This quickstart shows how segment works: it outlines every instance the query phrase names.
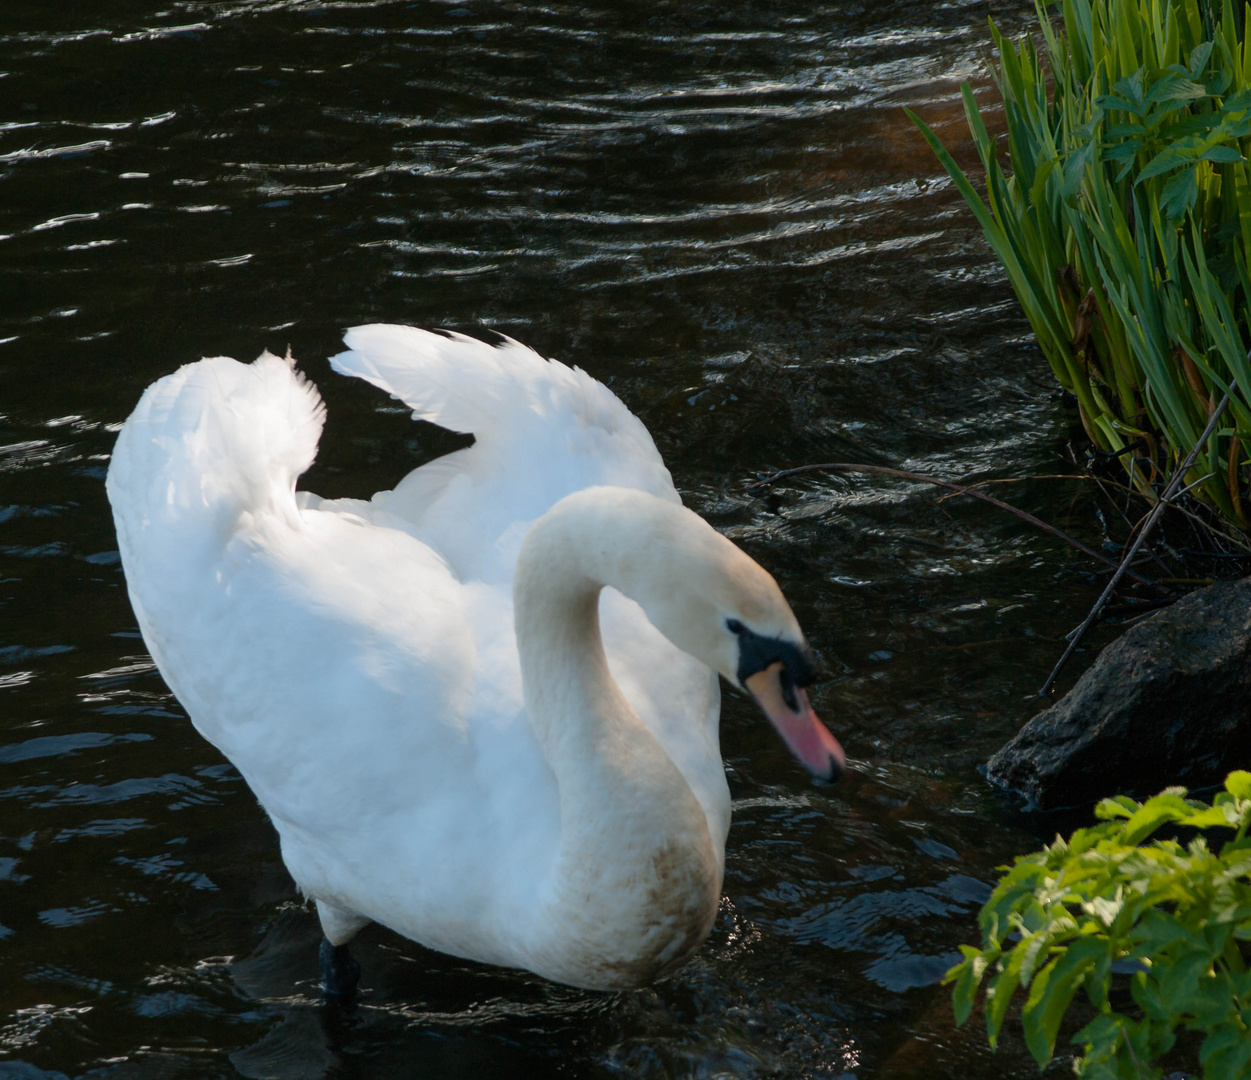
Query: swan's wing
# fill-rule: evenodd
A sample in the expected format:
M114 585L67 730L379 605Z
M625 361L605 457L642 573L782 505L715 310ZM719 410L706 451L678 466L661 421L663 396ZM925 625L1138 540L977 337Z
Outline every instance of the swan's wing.
M336 371L364 379L413 408L414 416L475 437L475 445L415 470L390 492L379 492L369 504L339 504L364 515L389 515L440 552L463 580L510 581L520 544L531 523L563 496L586 487L603 484L635 488L677 501L672 480L646 428L608 388L578 369L547 359L510 338L495 346L458 334L382 324L353 328L344 337L349 350L330 359Z
M672 480L646 428L607 387L579 369L548 359L510 338L495 346L463 336L392 325L369 325L347 331L349 351L330 358L334 369L366 380L412 407L415 416L475 436L475 445L414 470L392 492L381 492L370 502L342 500L320 504L413 532L445 557L460 578L511 586L517 554L530 525L564 495L598 484L635 488L677 502ZM608 588L601 599L604 639L613 672L629 701L690 782L708 814L713 835L721 844L728 826L728 800L718 740L720 694L716 675L661 636L637 604Z

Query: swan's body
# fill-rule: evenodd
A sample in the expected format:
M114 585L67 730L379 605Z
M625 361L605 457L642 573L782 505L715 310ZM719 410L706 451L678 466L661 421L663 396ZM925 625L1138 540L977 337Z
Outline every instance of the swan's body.
M221 357L189 365L150 387L119 437L107 480L132 604L158 668L201 732L238 767L278 828L285 862L336 946L371 919L439 950L590 987L634 987L688 958L710 931L719 897L730 806L719 750L717 674L681 647L740 681L798 665L803 638L771 577L682 506L647 431L606 387L511 341L501 347L396 326L352 330L335 368L367 379L431 420L476 435L476 445L422 467L371 501L324 501L293 488L315 454L324 412L316 392L287 362L267 354L250 366ZM812 768L839 761L836 743L791 696L798 733L783 731ZM751 672L745 642L778 644Z

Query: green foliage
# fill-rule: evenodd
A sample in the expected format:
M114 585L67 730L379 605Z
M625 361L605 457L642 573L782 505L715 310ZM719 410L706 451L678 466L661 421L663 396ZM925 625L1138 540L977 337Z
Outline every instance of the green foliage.
M1099 449L1122 454L1133 484L1150 497L1159 474L1181 460L1198 439L1215 402L1237 380L1228 423L1213 434L1186 481L1236 528L1251 527L1243 507L1251 413L1251 169L1251 50L1245 41L1246 12L1223 0L1061 0L1063 33L1054 29L1040 0L1036 0L1044 49L1041 56L1030 39L1008 41L990 23L999 61L996 83L1003 98L1010 173L999 162L999 143L988 134L968 83L962 88L966 118L987 179L985 203L926 124L912 116L977 217L1007 274L1059 383L1076 397L1085 430Z
M1123 796L1101 802L1095 812L1103 822L1019 859L998 884L979 916L983 948L962 947L965 960L949 972L958 1024L969 1017L979 985L986 981L985 1012L990 1043L995 1046L1010 1002L1018 989L1027 993L1022 1016L1027 1045L1041 1066L1051 1059L1062 1018L1080 989L1097 1013L1072 1039L1085 1048L1076 1075L1101 1080L1148 1080L1162 1075L1154 1063L1174 1046L1179 1028L1204 1034L1200 1055L1204 1080L1230 1080L1251 1075L1251 978L1239 943L1251 938L1251 772L1231 772L1212 805L1185 798L1185 788L1171 788L1141 804ZM1172 840L1145 841L1163 825L1197 830L1230 829L1234 836L1214 851L1203 833L1185 845ZM1122 1012L1112 1000L1113 967L1134 970L1127 983L1133 1005Z

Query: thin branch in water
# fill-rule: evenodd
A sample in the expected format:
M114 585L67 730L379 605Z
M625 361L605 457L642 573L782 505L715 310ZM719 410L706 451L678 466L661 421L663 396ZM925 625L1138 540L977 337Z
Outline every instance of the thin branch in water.
M754 494L779 481L800 474L817 471L837 473L856 473L886 475L917 482L927 483L976 498L1002 509L1052 535L1113 569L1120 569L1117 563L1099 552L1031 514L972 487L889 467L863 464L839 463L826 463L801 466L772 474L748 486L747 491ZM1154 587L1154 582L1127 567L1124 572L1142 584Z
M1121 578L1130 571L1129 565L1141 545L1164 510L1180 493L1180 485L1213 431L1230 400L1232 391L1236 384L1231 382L1230 389L1212 413L1203 432L1168 482L1162 495L1150 512L1130 547L1126 551L1117 570L1081 625L1070 635L1068 645L1039 692L1039 697L1045 697L1053 685L1060 672L1088 629L1096 620Z

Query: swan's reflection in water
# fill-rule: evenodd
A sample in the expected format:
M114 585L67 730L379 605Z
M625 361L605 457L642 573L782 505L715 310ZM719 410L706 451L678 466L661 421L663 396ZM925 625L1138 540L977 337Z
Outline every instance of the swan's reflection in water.
M551 1076L555 1061L585 1055L584 1038L616 1010L623 995L589 993L544 982L525 973L500 970L436 954L373 925L354 938L353 952L363 968L359 1001L349 1007L323 1001L316 955L321 933L315 914L292 902L274 922L252 955L230 965L230 975L246 996L264 1005L279 1022L254 1044L229 1055L235 1069L250 1080L310 1080L331 1075L394 1076Z

